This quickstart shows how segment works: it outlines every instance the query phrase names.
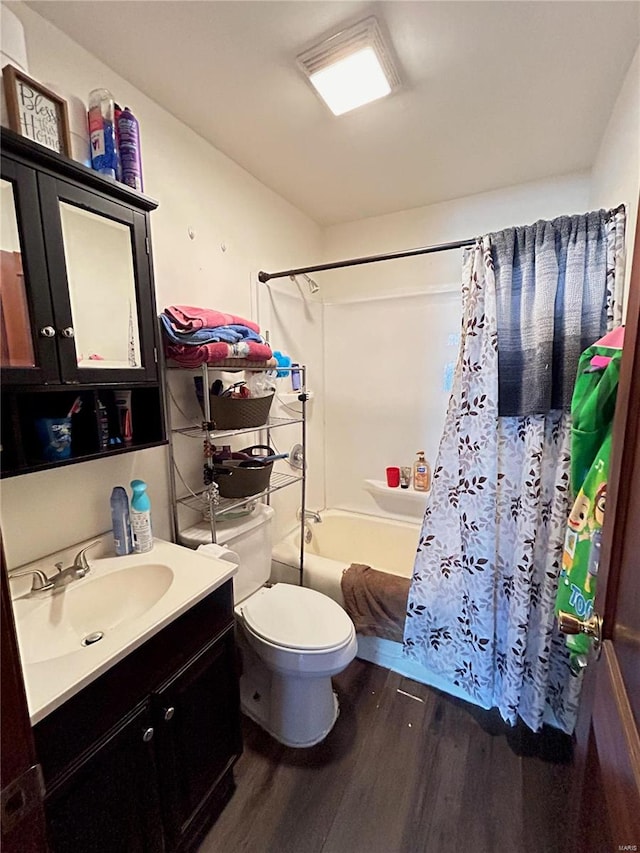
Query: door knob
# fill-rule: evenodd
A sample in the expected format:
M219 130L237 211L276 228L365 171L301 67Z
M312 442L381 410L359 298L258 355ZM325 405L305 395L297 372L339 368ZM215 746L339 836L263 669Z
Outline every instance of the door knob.
M601 641L602 630L602 619L598 614L594 613L586 620L582 620L578 617L559 610L558 617L558 622L559 628L562 633L573 635L582 633L594 638L599 642Z
M56 333L54 328L51 326L46 326L40 329L40 336L48 338L54 337Z
M602 619L597 613L593 613L588 619L582 620L578 617L562 611L558 611L558 625L561 632L565 634L574 635L582 633L594 639L593 649L596 654L596 660L599 658L602 640Z
M64 338L73 338L74 336L74 331L73 327L67 327L63 329L62 328L61 333Z
M151 727L149 727L143 731L143 733L142 737L144 742L146 743L152 740L152 739L154 735L154 729Z
M164 720L166 721L170 721L173 717L175 712L175 708L173 707L168 707L164 709Z

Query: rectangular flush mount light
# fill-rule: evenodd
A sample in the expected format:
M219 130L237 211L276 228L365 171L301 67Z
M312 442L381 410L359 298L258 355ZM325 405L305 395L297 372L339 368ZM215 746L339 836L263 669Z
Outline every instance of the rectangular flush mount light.
M388 50L385 46L376 18L369 17L312 47L297 57L299 65L317 91L335 115L340 115L387 95L399 85L399 78Z

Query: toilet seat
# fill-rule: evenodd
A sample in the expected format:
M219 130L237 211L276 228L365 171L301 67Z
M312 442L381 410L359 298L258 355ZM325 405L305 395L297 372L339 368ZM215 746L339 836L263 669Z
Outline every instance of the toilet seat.
M343 609L330 598L312 589L280 583L268 588L260 589L239 606L245 625L255 636L276 647L304 652L318 652L340 649L351 641L354 635L353 623Z

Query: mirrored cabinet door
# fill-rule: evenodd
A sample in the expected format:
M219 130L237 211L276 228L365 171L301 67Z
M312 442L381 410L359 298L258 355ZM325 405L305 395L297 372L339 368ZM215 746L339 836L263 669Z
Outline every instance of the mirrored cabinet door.
M112 369L141 369L141 359L131 226L113 220L60 200L59 205L77 363L79 368Z
M145 216L137 211L52 177L40 174L39 185L52 296L58 334L58 348L62 374L64 382L149 381L157 376L153 323L155 316L150 279L150 266Z
M11 377L12 381L30 384L45 383L58 378L58 364L56 346L56 332L48 285L44 246L37 208L37 185L34 170L9 161L3 161L0 183L0 367L5 377Z

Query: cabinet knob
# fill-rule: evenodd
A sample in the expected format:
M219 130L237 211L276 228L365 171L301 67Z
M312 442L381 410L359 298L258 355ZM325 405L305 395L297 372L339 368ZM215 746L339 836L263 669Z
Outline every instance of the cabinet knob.
M61 333L64 338L74 338L74 331L73 327L68 327L61 330Z
M164 710L164 720L166 721L170 721L173 717L175 712L175 708L173 707L169 707Z
M56 333L54 328L51 326L46 326L40 329L40 336L48 338L54 337Z
M154 735L154 731L153 727L149 727L143 731L143 741L146 743L152 740L152 739Z

